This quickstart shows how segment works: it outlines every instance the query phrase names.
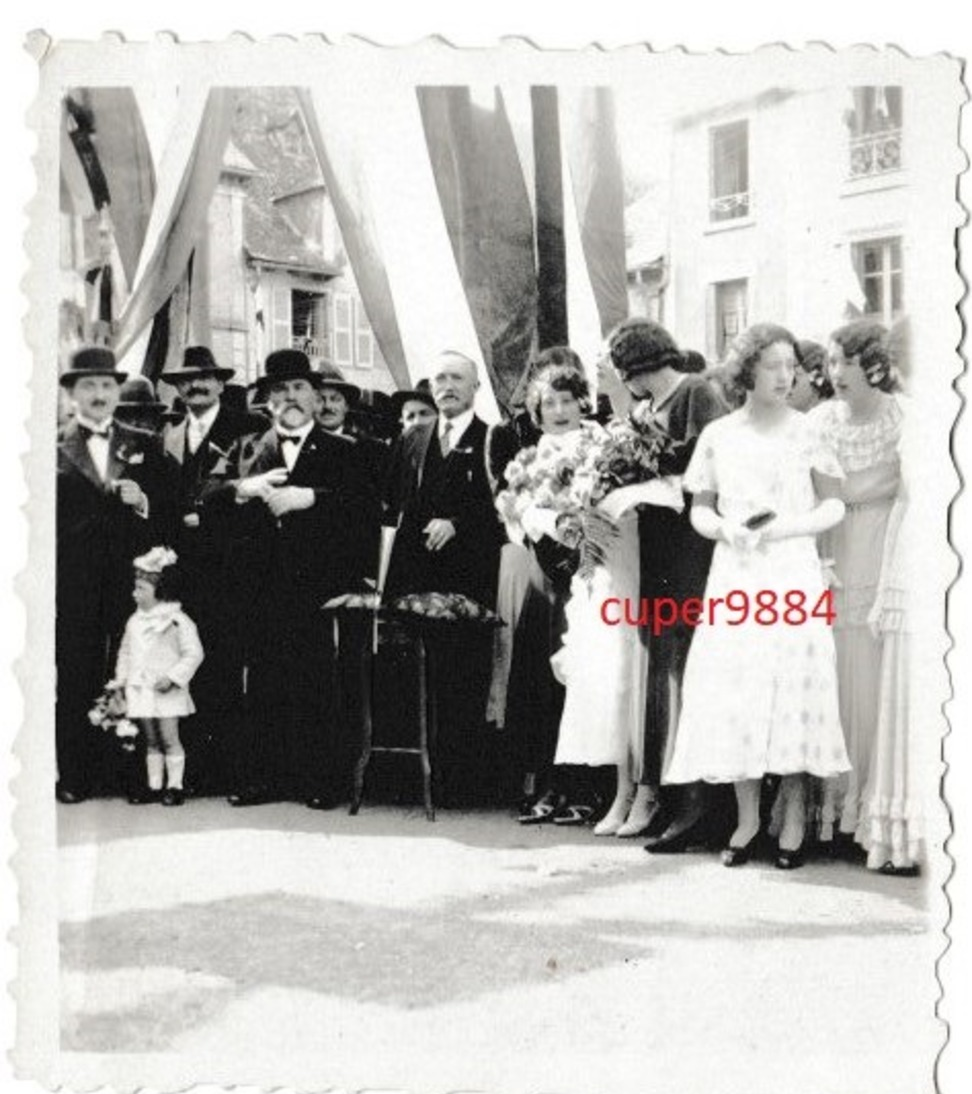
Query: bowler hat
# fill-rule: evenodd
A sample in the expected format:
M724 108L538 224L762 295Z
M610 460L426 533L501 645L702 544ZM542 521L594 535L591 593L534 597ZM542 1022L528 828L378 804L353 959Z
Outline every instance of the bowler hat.
M641 317L632 317L621 322L609 337L609 351L613 365L623 377L645 372L655 372L666 366L678 368L682 365L682 356L673 338L660 324Z
M321 375L313 370L307 355L299 350L285 349L272 352L267 357L265 363L265 375L257 379L253 385L258 400L265 400L270 390L274 384L301 379L308 381L316 388L321 388Z
M188 346L184 351L182 368L162 373L160 378L168 383L174 384L196 378L212 378L224 381L230 380L235 375L235 370L229 368L219 367L209 347L203 346Z
M362 393L360 388L346 380L340 370L326 361L318 372L320 388L333 388L343 393L350 404L354 404L360 401Z
M78 379L88 376L112 376L120 385L127 377L127 373L118 371L115 356L111 350L101 346L82 348L73 355L68 369L63 372L59 378L59 384L70 389Z

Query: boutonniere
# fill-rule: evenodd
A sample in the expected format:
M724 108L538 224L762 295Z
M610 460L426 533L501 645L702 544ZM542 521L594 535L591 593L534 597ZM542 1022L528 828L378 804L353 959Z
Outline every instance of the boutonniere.
M122 462L129 465L138 465L144 463L145 457L145 453L140 449L134 449L122 444L117 451L117 458Z

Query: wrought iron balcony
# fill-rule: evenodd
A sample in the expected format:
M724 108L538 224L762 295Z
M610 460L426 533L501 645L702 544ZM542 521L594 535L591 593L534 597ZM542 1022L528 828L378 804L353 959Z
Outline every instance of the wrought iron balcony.
M747 217L750 213L750 193L747 191L740 193L725 195L710 198L710 221L722 221Z
M883 174L901 169L902 165L902 132L900 128L851 138L849 149L850 178L860 178Z

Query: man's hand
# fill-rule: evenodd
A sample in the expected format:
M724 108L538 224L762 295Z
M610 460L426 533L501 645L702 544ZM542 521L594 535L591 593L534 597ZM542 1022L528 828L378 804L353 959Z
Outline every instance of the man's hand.
M147 508L147 497L135 481L127 479L121 479L116 482L115 487L118 497L124 505L140 510Z
M286 483L288 475L286 468L274 468L269 471L240 480L236 486L237 497L241 500L249 500L256 497L267 502L272 491Z
M155 690L162 693L168 692L177 686L167 675L161 675L157 680L154 686Z
M264 499L268 507L275 517L279 517L291 511L307 509L313 506L315 501L315 491L310 487L283 486L271 490Z
M433 551L440 551L456 534L456 528L450 520L443 518L433 518L422 531L426 536L426 549Z

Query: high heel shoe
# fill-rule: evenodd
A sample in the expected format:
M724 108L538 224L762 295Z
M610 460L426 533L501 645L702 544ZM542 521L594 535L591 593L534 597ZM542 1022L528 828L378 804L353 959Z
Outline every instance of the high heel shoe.
M724 866L732 868L743 865L750 861L759 839L758 831L746 844L740 846L730 845L724 849L721 855L721 861Z
M803 865L803 855L802 848L790 849L779 848L776 855L774 863L775 867L781 870L791 870L799 868Z
M619 835L624 825L624 818L620 815L608 813L605 817L600 820L593 828L593 834L596 836L612 836Z
M631 812L615 833L619 838L631 838L648 835L654 823L661 812L661 804L657 801L651 803L647 811L643 812L639 811L639 815L632 817Z

